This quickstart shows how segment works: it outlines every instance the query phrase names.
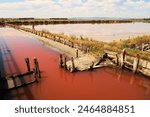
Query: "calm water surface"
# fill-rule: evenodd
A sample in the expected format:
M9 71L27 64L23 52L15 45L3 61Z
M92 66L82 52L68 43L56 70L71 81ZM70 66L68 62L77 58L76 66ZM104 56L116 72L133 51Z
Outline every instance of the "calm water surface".
M150 79L145 78L144 76L138 75L134 75L130 72L125 70L120 71L119 69L111 68L105 68L97 69L91 72L88 71L84 72L71 73L63 70L64 69L59 68L58 61L59 56L60 52L55 49L52 49L43 45L42 43L28 36L23 34L23 33L11 28L0 28L0 46L2 62L0 69L4 72L3 75L16 74L25 72L26 68L24 60L25 57L29 57L31 61L31 66L33 69L33 57L37 57L39 61L40 68L42 72L42 77L39 83L35 83L31 85L17 89L7 93L4 97L6 99L63 99L120 99L150 99ZM10 51L8 53L6 49Z
M69 35L82 36L91 38L102 41L109 41L121 39L126 39L130 37L138 36L139 35L150 34L150 23L122 23L118 24L66 24L48 25L38 25L34 27L38 30L42 30L45 29L50 31L51 32L62 33L62 32ZM25 27L30 27L31 29L31 26L27 26Z

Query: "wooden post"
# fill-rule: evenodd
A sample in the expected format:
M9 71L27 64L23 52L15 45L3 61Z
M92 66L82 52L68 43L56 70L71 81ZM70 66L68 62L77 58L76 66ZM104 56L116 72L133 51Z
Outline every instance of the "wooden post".
M41 37L43 37L43 32L41 32Z
M87 46L86 51L86 53L89 53L89 48Z
M62 54L60 54L59 61L59 66L62 67L63 67L63 65Z
M84 47L82 43L81 45L81 49L83 52L83 47Z
M36 57L34 57L34 66L35 72L38 78L41 78L41 75L39 67L38 61Z
M37 59L37 63L38 73L38 77L41 78L41 73L39 67L39 63Z
M79 56L79 53L77 48L76 53L76 58L80 57Z
M144 45L146 44L142 43L142 51L144 51Z
M64 45L66 45L66 41L64 39Z
M27 71L30 72L31 71L30 68L30 63L29 58L25 58L26 65L27 67Z
M121 68L125 67L124 66L126 53L126 49L123 49L121 56Z
M93 71L94 62L92 62L92 65L90 67L90 71Z
M117 53L116 55L116 61L117 67L119 64L119 57Z
M133 67L133 73L136 73L138 69L139 65L140 57L138 53L136 58L134 58Z
M75 70L74 58L72 56L71 59L72 65L71 72L74 72Z
M71 42L71 47L74 48L74 44L75 43Z
M66 64L67 60L66 62L66 56L64 59L64 67L66 71L67 69L67 65Z
M53 39L55 42L56 40L56 36L54 34Z
M43 31L42 36L43 37L45 37L45 33Z
M60 37L58 37L58 42L62 43L61 42Z
M35 27L33 23L32 28L34 31L35 29Z
M103 54L102 58L103 62L107 57L108 59L108 54L106 53L104 53L104 56Z
M36 80L36 82L39 82L37 76L37 74L35 68L33 68L33 75Z
M14 86L15 88L17 85L15 79L15 78L17 76L13 75L9 77L12 79Z

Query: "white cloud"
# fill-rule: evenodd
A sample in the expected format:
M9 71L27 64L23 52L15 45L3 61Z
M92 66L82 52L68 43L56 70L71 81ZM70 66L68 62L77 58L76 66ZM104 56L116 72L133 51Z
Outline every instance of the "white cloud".
M82 0L57 0L57 2L53 0L27 0L23 1L10 3L9 2L5 3L0 3L0 16L3 17L79 17L95 17L93 16L98 17L150 17L149 10L150 12L150 2L146 2L143 0L87 0L87 1L83 3Z
M143 0L133 1L135 0L126 0L128 1L123 4L128 7L132 7L137 9L142 8L150 8L150 2L146 2Z
M60 0L57 2L65 8L67 7L71 7L74 6L74 7L82 5L82 1L80 0Z

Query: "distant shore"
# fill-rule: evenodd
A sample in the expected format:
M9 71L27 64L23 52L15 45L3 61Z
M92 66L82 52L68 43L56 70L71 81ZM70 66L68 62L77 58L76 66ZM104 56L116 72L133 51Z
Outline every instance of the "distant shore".
M6 23L18 25L25 25L36 24L34 25L43 24L72 24L83 23L81 24L86 23L93 23L91 24L100 23L124 23L139 22L145 22L150 23L150 18L136 19L77 19L73 18L75 19L61 18L0 18L0 24L2 23Z

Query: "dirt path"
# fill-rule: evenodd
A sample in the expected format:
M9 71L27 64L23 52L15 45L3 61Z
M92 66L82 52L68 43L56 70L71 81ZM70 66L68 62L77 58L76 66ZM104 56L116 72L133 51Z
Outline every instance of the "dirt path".
M61 52L66 55L70 57L73 57L74 59L74 63L76 68L80 71L86 70L90 68L89 67L93 64L92 63L97 61L95 57L89 54L86 54L79 50L78 51L78 58L76 58L76 53L77 49L75 48L70 47L61 43L48 39L44 37L39 36L31 33L20 30L22 32L26 34L26 35L36 39L40 41L47 46L57 48ZM70 60L68 61L67 62L67 67L71 66L72 62L71 64L71 60Z

